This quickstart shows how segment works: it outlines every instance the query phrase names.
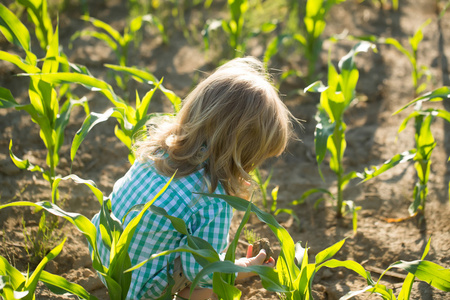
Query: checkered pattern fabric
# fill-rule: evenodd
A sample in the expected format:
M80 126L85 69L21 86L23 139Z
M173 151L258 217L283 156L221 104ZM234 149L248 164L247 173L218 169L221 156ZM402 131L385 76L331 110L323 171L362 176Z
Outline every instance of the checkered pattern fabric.
M207 192L204 169L200 170L182 178L175 178L163 195L155 201L154 205L164 208L168 214L183 219L192 235L199 237L207 241L220 253L226 249L232 214L232 208L222 199L206 197L194 193L197 192ZM123 178L119 179L114 186L111 196L112 211L117 218L121 220L131 207L137 204L144 204L151 200L170 179L157 173L151 162L145 163L136 162L130 169ZM181 234L174 228L166 217L157 215L147 211L139 224L129 247L129 254L133 266L147 259L153 254L166 250L174 249L187 244L186 236ZM160 257L149 262L132 273L132 282L126 299L154 299L161 295L167 285L167 267L172 271L174 258L181 256L182 266L186 277L192 281L202 268L190 253L182 252ZM103 264L109 265L109 251L103 244L99 234L97 243ZM198 286L212 288L212 274L202 279ZM140 212L132 211L125 219L124 227ZM92 221L96 226L99 232L99 213L93 217ZM219 185L215 194L225 194L223 187Z

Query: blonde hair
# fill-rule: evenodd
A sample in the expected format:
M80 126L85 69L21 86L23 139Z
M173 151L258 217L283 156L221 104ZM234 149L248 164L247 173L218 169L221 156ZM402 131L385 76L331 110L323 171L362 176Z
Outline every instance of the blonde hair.
M234 59L224 64L202 82L187 96L179 113L171 120L167 120L161 124L149 126L150 138L142 141L137 145L137 156L139 160L151 159L159 173L170 177L177 171L176 176L180 177L188 175L196 171L203 165L206 171L209 191L213 193L220 181L228 194L246 193L245 182L251 180L249 173L267 158L280 155L285 149L293 133L292 121L294 118L279 97L260 61L250 57Z

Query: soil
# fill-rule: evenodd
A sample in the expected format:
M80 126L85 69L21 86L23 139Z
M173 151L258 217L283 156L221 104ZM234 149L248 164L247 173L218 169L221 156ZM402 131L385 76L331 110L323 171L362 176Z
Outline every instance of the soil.
M281 85L280 90L286 103L296 117L303 120L303 128L296 128L301 141L292 142L285 154L266 163L261 169L265 177L273 167L273 174L268 190L279 186L278 207L292 209L299 218L299 224L291 215L284 213L277 215L278 221L288 230L295 242L300 241L309 248L310 258L322 250L343 239L348 238L335 258L353 260L363 264L376 280L380 272L396 261L420 259L427 241L431 236L431 246L427 259L448 268L450 264L450 217L449 196L450 166L447 160L450 155L450 125L438 119L431 126L437 145L433 152L427 201L424 218L412 218L393 223L385 219L407 217L416 177L413 163L405 163L376 178L362 184L357 180L351 181L344 193L345 199L352 200L359 206L357 234L353 234L351 216L336 219L332 201L324 201L315 209L315 197L308 198L302 205L289 205L310 188L320 187L334 190L335 178L326 161L321 166L324 182L320 177L314 155L315 112L319 96L297 92L308 84L300 79L290 78ZM392 113L414 98L410 64L407 58L392 46L378 45L378 51L358 54L356 61L360 74L357 90L359 99L345 112L347 149L344 156L345 172L360 171L373 165L379 165L394 155L414 148L414 130L411 123L400 135L396 132L410 110L393 116ZM417 54L419 64L428 67L432 77L426 91L450 84L450 11L439 22L437 17L444 1L416 0L400 1L399 10L378 7L378 1L363 1L349 0L331 8L324 38L347 31L353 36L368 35L397 38L404 46L419 26L429 18L433 21L424 30L424 37ZM206 19L225 17L225 1L215 1L208 11L200 5L186 8L187 28L198 30L187 40L177 19L168 15L164 20L169 38L165 45L157 31L148 27L130 57L130 65L147 68L159 78L164 77L165 86L184 98L198 81L219 64L220 44L206 55L199 33ZM43 201L51 199L48 183L38 174L20 170L11 161L8 150L9 142L13 141L13 151L18 157L29 159L32 163L45 166L46 150L39 136L39 129L24 112L4 108L0 112L0 203L16 201ZM72 114L61 152L61 160L57 170L63 176L73 173L85 179L92 179L106 196L111 192L114 182L122 176L129 167L126 148L114 135L114 119L98 125L87 135L72 165L69 154L71 141L85 117L84 110L76 108ZM46 265L46 270L64 277L83 286L99 299L108 299L107 291L92 268L86 240L71 224L62 221L55 237L66 236L67 240L61 254ZM70 62L86 65L95 76L113 82L103 63L117 64L115 53L102 42L88 37L78 38L69 49L70 36L88 25L80 19L81 10L78 0L60 13L60 42ZM31 260L24 243L25 236L36 233L40 214L24 208L0 209L0 253L21 271L26 271ZM365 281L353 272L338 268L320 270L314 280L315 299L335 299L365 286ZM87 186L62 181L60 205L67 211L81 213L90 219L99 209L99 204ZM104 21L121 31L127 22L128 8L120 1L97 1L89 6L90 15ZM0 60L0 86L10 89L18 103L28 103L27 78L14 76L22 71ZM306 61L298 51L288 53L289 60L277 55L269 65L277 81L281 71L290 67L305 72ZM335 63L354 45L355 41L340 41L335 44L325 41L318 69L325 74L328 49ZM279 299L276 294L263 289L259 279L255 278L237 285L243 292L242 299ZM417 280L413 287L411 299L448 299L448 295ZM246 227L257 235L269 238L276 257L280 249L278 241L267 226L252 217ZM88 98L91 111L102 112L111 106L107 99L78 86L74 93ZM394 274L384 276L381 281L398 294L404 273L394 268ZM263 39L252 38L248 44L247 54L261 57L264 49ZM159 94L150 106L151 111L171 111L167 101ZM65 299L74 297L53 295L39 284L36 299ZM136 88L142 96L150 87L129 81L129 94L133 95ZM1 50L21 54L19 50L0 37ZM239 225L242 214L236 213L231 230L232 235ZM246 251L245 240L242 236L237 255L245 256ZM434 102L432 106L449 110L450 103ZM375 298L379 296L366 294L358 299ZM33 49L40 48L33 39Z

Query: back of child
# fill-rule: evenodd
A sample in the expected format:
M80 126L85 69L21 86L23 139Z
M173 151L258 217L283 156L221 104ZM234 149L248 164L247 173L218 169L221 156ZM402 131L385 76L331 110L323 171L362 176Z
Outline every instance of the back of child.
M116 182L111 197L112 213L121 220L134 205L144 204L151 200L167 182L172 175L177 174L165 193L157 199L153 205L164 208L168 214L183 219L191 234L207 241L220 254L226 249L233 209L222 199L203 196L197 193L229 194L244 197L249 193L250 172L270 157L277 156L283 152L292 134L292 116L280 99L261 63L253 57L233 59L222 66L197 86L184 101L180 112L174 117L149 124L149 136L136 145L137 160L124 176ZM190 253L182 252L159 257L132 272L132 280L127 299L156 299L166 291L168 284L167 271L176 281L183 280L172 293L178 292L185 296L189 285L202 268ZM176 231L167 218L148 211L138 226L129 248L131 263L135 265L157 253L177 248L187 244L186 236ZM196 299L207 299L212 293L212 274L201 279ZM255 257L236 261L240 266L263 264L265 253ZM97 242L103 263L109 262L109 252L99 237ZM130 212L125 219L124 226L138 213ZM93 223L99 226L99 214L93 217ZM273 267L274 261L265 264ZM244 273L241 277L252 276Z

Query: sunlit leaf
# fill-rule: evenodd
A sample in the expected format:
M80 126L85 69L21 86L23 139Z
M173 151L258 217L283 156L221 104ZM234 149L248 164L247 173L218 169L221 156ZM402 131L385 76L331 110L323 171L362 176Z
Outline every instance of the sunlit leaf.
M95 296L91 295L81 286L77 284L68 281L64 278L58 275L52 274L43 270L40 275L39 280L45 283L45 284L53 293L60 294L69 293L78 297L82 299L88 299L93 300L97 299Z
M397 114L405 109L410 106L420 101L430 101L432 102L437 101L441 101L445 99L450 99L450 87L448 86L443 86L432 91L424 94L424 95L418 97L407 104L393 113L393 115Z
M417 260L415 261L400 261L393 264L388 268L400 268L405 270L414 275L419 279L428 283L432 286L446 292L450 292L450 269L447 269L435 263L429 261L423 260Z
M22 48L27 51L31 51L30 35L25 25L18 19L16 15L9 10L6 6L0 3L0 30L8 41Z

